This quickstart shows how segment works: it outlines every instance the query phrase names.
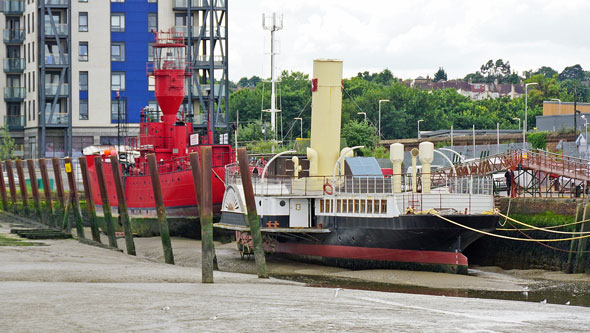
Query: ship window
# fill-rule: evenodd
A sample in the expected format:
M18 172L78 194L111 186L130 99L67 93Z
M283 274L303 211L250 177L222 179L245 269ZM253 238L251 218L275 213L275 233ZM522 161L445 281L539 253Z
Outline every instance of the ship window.
M381 200L381 212L382 214L386 214L387 212L387 200Z
M353 213L354 209L354 204L353 200L350 200L349 198L348 203L347 212L349 213Z
M324 200L322 199L320 199L320 213L324 213Z
M364 213L366 212L365 208L366 210L366 200L362 199L364 200L360 200L360 213Z
M326 211L327 213L331 213L332 209L331 208L332 204L332 200L326 200Z
M378 214L379 212L380 200L374 200L373 202L373 206L374 208L373 213Z
M287 203L283 200L281 200L279 204L280 204L281 207L284 207L286 204Z
M342 211L342 201L341 199L337 199L336 211L337 213L341 213Z
M358 213L359 211L360 205L359 200L354 200L354 213Z
M373 200L367 200L367 212L368 214L372 214L373 212Z

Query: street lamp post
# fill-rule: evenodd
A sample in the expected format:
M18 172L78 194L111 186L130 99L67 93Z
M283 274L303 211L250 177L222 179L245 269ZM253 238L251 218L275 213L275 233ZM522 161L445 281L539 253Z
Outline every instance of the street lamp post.
M390 100L385 99L383 100L379 100L378 103L379 108L378 111L378 127L379 141L381 138L381 103L384 102L389 102Z
M295 117L294 120L299 120L300 122L300 137L303 138L303 131L302 118L300 117Z
M417 127L418 135L418 139L422 138L421 137L420 132L420 122L422 122L425 120L421 119L417 121Z
M523 150L526 150L526 141L527 123L528 100L528 86L532 85L536 85L539 83L533 82L531 83L526 83L525 86L525 116L523 124Z
M518 120L518 130L521 130L521 119L517 117L511 118L514 120Z
M561 101L562 100L558 99L555 98L550 100L554 101L558 101L558 113L560 116L561 112Z
M357 114L362 115L360 114L364 115L364 120L366 123L367 119L366 112L357 112Z

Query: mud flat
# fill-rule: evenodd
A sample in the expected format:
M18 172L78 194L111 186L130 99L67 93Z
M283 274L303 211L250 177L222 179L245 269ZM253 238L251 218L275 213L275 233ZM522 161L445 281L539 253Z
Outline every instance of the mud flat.
M517 332L586 330L590 324L587 308L553 304L477 299L329 288L311 288L299 283L276 279L260 280L253 275L223 271L215 271L215 284L200 284L199 254L200 242L176 238L172 240L178 266L162 264L159 238L136 238L137 258L118 252L81 244L74 240L43 240L44 246L0 246L0 326L3 331L198 331L238 330L243 331L303 331L321 330L354 331L431 331L484 330ZM356 278L365 274L379 280L392 280L391 271L352 272L334 268L299 264L272 260L272 271L284 270L307 273L321 273ZM217 247L221 270L231 266L236 270L253 266L251 262L239 260L234 243ZM442 285L451 284L456 275L422 274L415 272L392 271L400 281L431 283L438 279ZM501 283L487 276L481 287L499 288ZM520 277L510 277L502 282L521 289ZM7 236L8 224L0 221L0 235ZM461 282L476 284L477 276L465 276Z

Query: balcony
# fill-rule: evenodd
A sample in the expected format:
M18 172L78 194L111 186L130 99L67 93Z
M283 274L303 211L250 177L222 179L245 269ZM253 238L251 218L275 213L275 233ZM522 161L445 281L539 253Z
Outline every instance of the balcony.
M224 97L225 97L224 91L225 93L225 87L226 86L218 84L214 85L214 93L215 97L223 98ZM206 84L202 85L201 86L201 91L203 96L209 96L210 92L210 85ZM195 97L199 96L199 94L197 86L193 85L193 97ZM189 87L185 86L185 94L188 94L188 88Z
M44 0L45 5L48 6L68 6L69 4L69 0Z
M26 120L25 115L7 115L5 116L4 117L4 124L8 129L9 130L23 130L26 125Z
M67 24L57 23L55 25L56 31L54 31L51 23L49 22L45 22L45 36L67 36L68 34L68 26Z
M7 44L21 44L24 42L25 38L25 30L23 29L4 29L4 43Z
M45 113L46 125L56 125L60 126L69 124L69 117L68 113L56 113L58 112L53 113L52 117L49 111Z
M195 62L196 66L200 67L201 66L207 66L207 68L210 64L211 58L213 58L213 63L214 67L220 68L223 66L224 62L224 57L218 55L214 56L208 55L200 55L196 57Z
M23 87L5 87L4 90L4 98L6 102L22 102L26 96L26 89Z
M21 15L24 13L25 5L25 1L23 0L4 0L3 3L3 11L5 15Z
M210 7L211 3L216 8L226 7L226 2L225 0L174 0L174 8L179 10L188 8L189 1L190 1L191 7L192 8L203 8Z
M199 36L203 38L210 38L211 34L209 28L205 27L202 34L201 33L203 26L195 26L193 27L192 28L192 38L198 38ZM186 26L175 26L174 29L178 32L182 32L185 38L188 36L188 27ZM215 30L214 37L215 38L224 38L226 37L225 30L224 28L220 28L219 30Z
M7 73L23 73L24 70L26 65L25 63L25 59L23 58L5 58L4 61L4 72Z
M68 65L69 59L69 54L64 54L63 60L62 57L58 54L50 54L45 56L45 65L48 66L57 66Z
M61 96L65 96L69 95L68 83L63 83L62 85L54 84L45 84L45 95L48 96L53 96L57 95Z

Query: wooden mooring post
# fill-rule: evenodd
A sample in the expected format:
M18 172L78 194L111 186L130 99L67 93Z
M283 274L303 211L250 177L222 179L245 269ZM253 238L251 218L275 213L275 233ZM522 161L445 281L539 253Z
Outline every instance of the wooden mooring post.
M2 207L4 211L8 211L9 210L6 189L6 185L4 179L4 174L3 170L2 161L0 161L0 194L2 202Z
M255 197L252 185L251 175L246 148L238 148L238 160L245 198L247 211L247 221L250 228L250 232L253 240L254 254L259 278L268 278L264 250L260 228L260 224L256 209Z
M147 157L153 191L153 195L156 206L157 215L164 255L166 264L174 264L174 258L166 215L161 189L161 185L157 165L155 154L149 154Z
M99 243L101 243L100 235L98 226L97 221L96 211L93 199L93 192L90 181L88 173L88 166L87 162L86 157L83 156L79 158L79 163L82 176L84 191L89 218L90 227L93 240Z
M15 163L16 164L17 174L19 180L19 184L21 195L21 199L23 206L23 211L24 215L28 217L29 215L28 196L26 183L26 179L24 173L23 161L21 159L17 159Z
M573 273L580 273L584 271L585 260L586 254L585 252L588 238L583 238L578 241L577 248L576 258ZM590 204L586 204L583 211L583 220L590 219ZM582 223L580 227L580 232L583 232L588 229L584 227L586 223Z
M212 150L210 146L205 146L201 148L201 166L200 170L201 178L199 204L201 231L202 257L202 283L213 283L214 255L213 229L212 192Z
M131 228L130 221L124 190L123 181L121 175L120 165L119 160L117 156L110 156L110 163L112 168L113 176L118 202L118 208L119 216L121 220L124 230L127 250L127 254L132 255L136 255L136 252Z
M44 192L45 200L45 204L49 220L48 222L51 227L57 228L58 226L53 212L52 191L50 182L46 163L46 159L42 158L38 160L39 167L41 174Z
M74 167L71 156L64 159L65 163L64 166L66 173L70 190L69 193L70 205L70 209L73 213L76 225L77 235L80 238L85 238L84 231L83 223L83 219L81 214L79 201Z
M99 155L94 158L95 169L100 192L103 210L104 219L107 231L110 246L118 249L115 233L114 226L112 220L112 216L111 209L108 197L108 194L104 177L103 166L102 158Z
M62 218L57 221L61 221L66 218L66 228L70 233L71 227L69 222L69 218L67 218L66 204L65 195L62 176L60 163L58 158L52 158L52 164L54 173L54 177L59 206L58 209L57 215ZM58 222L58 227L63 228L63 222L60 227Z
M566 266L566 273L572 274L574 270L574 261L575 257L574 255L576 247L577 241L575 238L570 241L570 247L568 255L568 258ZM575 222L582 221L583 217L584 207L583 203L579 203L576 208ZM577 227L574 228L574 231L581 230L583 224L581 224L579 228ZM575 237L579 234L573 233L571 237Z
M29 177L31 185L31 190L34 203L35 207L36 213L40 222L44 223L43 215L41 209L40 199L38 186L37 181L34 161L31 158L26 160L28 171Z
M9 188L12 204L12 209L13 213L18 213L17 198L16 188L13 169L12 162L12 160L6 160L5 163L7 174L9 184Z

